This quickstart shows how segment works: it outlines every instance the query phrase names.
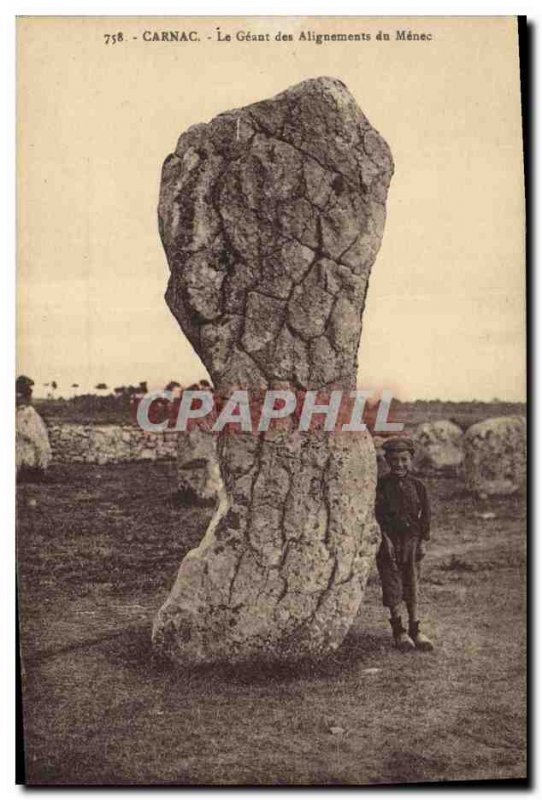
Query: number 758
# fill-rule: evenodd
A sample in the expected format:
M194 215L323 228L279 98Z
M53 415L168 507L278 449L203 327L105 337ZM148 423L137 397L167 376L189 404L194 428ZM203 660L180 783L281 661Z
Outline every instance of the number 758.
M123 41L123 35L122 31L117 33L111 34L108 33L104 34L105 43L106 45L111 44L115 44Z

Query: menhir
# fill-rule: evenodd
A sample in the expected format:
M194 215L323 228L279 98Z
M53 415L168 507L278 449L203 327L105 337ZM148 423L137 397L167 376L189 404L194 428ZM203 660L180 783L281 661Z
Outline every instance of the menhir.
M189 127L163 165L158 222L171 273L166 298L170 309L206 367L218 392L227 395L235 388L349 389L355 388L362 317L370 271L379 250L385 222L385 202L394 166L388 145L372 127L343 83L327 77L302 82L271 99L221 114L209 123ZM250 659L288 660L329 652L339 647L360 606L376 545L378 529L374 517L376 455L369 434L301 433L283 426L261 434L228 434L220 438L218 448L223 484L217 510L199 546L185 556L172 592L154 620L154 647L182 664Z

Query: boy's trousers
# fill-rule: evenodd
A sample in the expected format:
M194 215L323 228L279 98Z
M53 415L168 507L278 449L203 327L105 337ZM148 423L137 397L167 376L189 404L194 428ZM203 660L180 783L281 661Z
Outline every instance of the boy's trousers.
M420 557L419 552L420 536L393 535L382 531L382 541L376 557L377 566L381 581L383 605L390 608L399 605L403 600L408 604L417 602L420 576Z

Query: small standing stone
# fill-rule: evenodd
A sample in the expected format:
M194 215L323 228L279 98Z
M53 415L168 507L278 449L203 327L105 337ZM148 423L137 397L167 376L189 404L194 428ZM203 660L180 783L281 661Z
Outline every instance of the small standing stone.
M30 404L17 407L16 416L16 467L18 473L25 469L36 470L43 472L48 468L52 457L47 428L42 418Z
M418 472L425 474L437 473L444 474L457 474L464 460L463 439L463 432L461 428L449 420L422 423L417 428L412 437L416 445L416 452L414 462L414 469Z
M16 380L15 388L16 392L16 468L17 474L42 474L48 468L52 455L47 428L43 420L31 404L32 400L32 388L35 381L24 375L20 375Z
M480 496L505 495L515 493L525 485L527 460L526 445L526 418L515 416L487 419L470 427L464 435L465 458L464 473L467 488Z
M222 483L217 453L217 436L203 428L195 428L189 431L177 433L177 475L179 491L200 504L211 504L217 500L219 490Z

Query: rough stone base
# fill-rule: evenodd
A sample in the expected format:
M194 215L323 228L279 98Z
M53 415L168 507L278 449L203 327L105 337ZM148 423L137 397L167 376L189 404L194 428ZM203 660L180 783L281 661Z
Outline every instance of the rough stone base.
M200 545L185 557L171 594L157 616L153 631L153 643L162 653L183 664L242 660L254 657L285 660L318 655L338 648L352 623L360 605L377 544L378 528L373 514L376 479L376 456L370 435L270 434L261 440L248 435L230 435L221 444L219 456L230 464L226 487L221 493L219 506Z

